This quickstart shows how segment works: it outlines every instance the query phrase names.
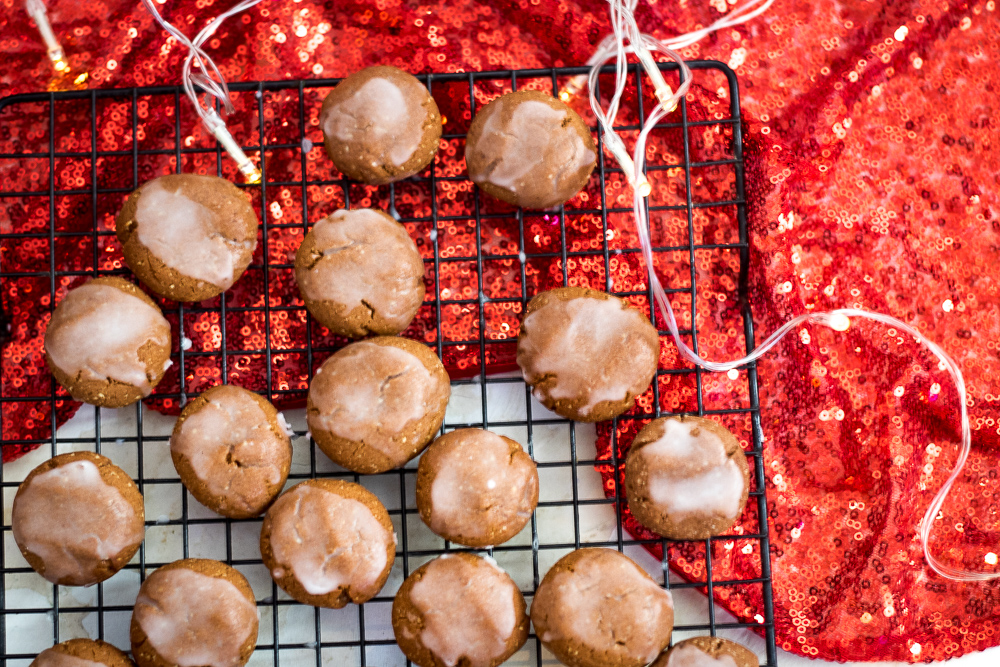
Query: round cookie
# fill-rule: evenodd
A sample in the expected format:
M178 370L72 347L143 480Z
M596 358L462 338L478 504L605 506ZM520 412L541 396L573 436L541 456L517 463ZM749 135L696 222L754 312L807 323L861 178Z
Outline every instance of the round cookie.
M137 486L127 474L105 457L92 452L74 452L53 457L32 470L19 487L13 502L11 519L13 536L21 552L32 568L50 582L62 585L87 586L106 580L127 564L138 550L144 536L144 502Z
M626 459L625 474L626 494L632 514L643 526L662 536L679 540L698 540L725 533L731 528L742 512L748 498L749 480L749 465L736 437L719 423L711 419L689 416L658 418L648 424L636 435Z
M546 573L535 594L531 608L531 619L540 642L568 667L642 667L650 663L668 645L673 627L673 606L670 593L655 583L650 576L629 558L615 550L600 548L587 548L574 551L563 557Z
M127 406L149 395L170 366L170 326L155 303L135 285L119 277L99 277L69 291L56 307L46 329L44 340L47 365L58 383L66 389L74 399L102 407L114 408Z
M233 285L249 265L257 243L258 219L244 193L232 183L219 177L193 174L169 174L147 181L129 196L116 219L116 233L128 266L142 282L159 295L176 301L199 302L217 296Z
M259 616L252 590L243 574L225 564L214 560L192 558L173 562L159 568L146 578L139 590L130 624L130 638L133 657L139 667L181 667L193 665L212 665L218 667L240 667L248 661L257 643Z
M416 503L423 521L438 535L448 540L470 547L485 547L504 543L519 533L529 521L538 501L538 475L535 463L516 441L481 429L467 428L449 432L435 440L422 455L419 463L416 484Z
M281 417L273 405L260 395L234 385L221 385L211 388L186 405L176 423L170 441L171 458L183 484L199 502L220 515L239 519L259 516L274 500L282 490L289 474L292 455L291 441Z
M100 640L84 639L79 638L62 642L40 653L28 667L134 667L132 660L123 652L112 645Z
M441 425L450 394L450 379L440 360L427 346L408 339L393 337L378 337L349 344L327 359L311 380L307 401L307 422L312 436L322 451L334 462L354 472L372 474L400 467L423 451Z
M353 338L359 338L370 334L395 335L407 328L422 304L425 292L423 260L415 244L403 226L386 213L372 209L339 210L315 224L305 236L296 254L295 265L296 281L307 308L316 320L335 333Z
M277 584L297 601L319 607L342 608L350 602L360 604L374 597L385 584L394 562L396 541L392 523L386 509L376 496L358 484L333 479L313 479L302 482L281 495L267 513L261 529L260 548L262 559Z
M517 360L525 380L533 389L533 395L549 409L566 418L586 422L596 422L613 418L632 408L636 398L648 388L656 372L659 354L659 336L647 319L623 300L600 291L577 287L563 287L540 293L528 303L518 339Z
M524 645L528 636L529 624L523 597L512 579L491 560L462 552L441 556L421 566L406 579L395 596L392 608L392 625L396 641L405 655L419 667L494 667L504 662Z
M320 112L319 122L324 134L326 151L337 168L349 178L368 184L384 184L400 180L416 174L429 164L437 151L442 131L441 117L436 103L426 87L410 74L392 66L372 66L354 73L343 80L325 99Z
M485 192L512 205L533 209L547 209L561 205L579 192L586 184L596 164L597 151L590 130L577 113L554 97L538 91L518 91L505 94L489 103L476 114L467 135L465 154L470 178Z
M735 642L719 637L702 636L681 641L660 655L649 667L759 667L759 661L756 655L747 648Z

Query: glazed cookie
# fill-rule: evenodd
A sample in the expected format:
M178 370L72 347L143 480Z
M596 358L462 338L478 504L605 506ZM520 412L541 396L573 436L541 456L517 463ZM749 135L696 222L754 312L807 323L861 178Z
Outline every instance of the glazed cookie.
M50 582L62 585L87 586L106 580L120 570L135 555L144 537L144 500L132 478L105 457L91 452L75 452L55 456L34 469L19 486L13 502L11 523L13 536L21 552L33 569Z
M348 345L331 356L317 371L310 384L307 402L307 421L312 436L324 453L336 463L355 472L373 474L400 467L423 451L441 425L450 394L450 380L440 360L427 346L408 339L393 337L378 337Z
M60 643L40 653L28 667L134 667L134 663L126 654L110 644L100 640L82 639L72 639Z
M183 484L199 502L220 515L232 518L247 518L259 516L274 500L282 490L290 470L292 450L287 424L269 401L255 393L233 385L219 385L208 390L186 405L176 423L170 441L171 457Z
M260 537L261 558L277 584L297 601L319 607L342 608L350 602L360 604L374 597L386 582L395 558L396 539L388 512L376 496L360 485L340 480L312 479L301 483L281 495L265 516Z
M197 302L215 297L231 287L247 268L257 244L258 220L246 195L232 183L219 177L193 174L170 174L147 181L130 195L116 219L116 234L122 245L126 263L141 281L159 295L176 301Z
M739 517L747 501L749 484L749 467L745 456L735 436L717 422L706 418L683 416L656 419L645 426L635 437L626 460L625 473L625 486L630 509L634 517L645 527L662 536L679 540L703 539L727 532Z
M405 655L420 667L495 667L509 658L526 642L529 626L525 601L512 579L491 560L462 552L441 556L421 566L406 579L395 597L392 608L392 626L397 643Z
M486 193L516 206L534 209L545 209L557 206L570 199L585 186L596 164L597 151L590 130L576 112L550 95L536 91L518 91L505 94L489 103L477 113L467 134L466 157L470 178Z
M74 399L103 407L117 408L129 405L149 395L170 365L170 326L155 303L135 285L119 277L100 277L92 280L68 292L55 309L46 330L44 340L47 365L58 383L66 389Z
M614 550L601 548L587 548L574 551L560 559L547 573L537 589L531 608L531 619L540 640L559 660L570 667L642 667L650 663L668 645L673 627L673 606L670 593L656 584L647 573L626 556Z
M357 338L371 334L394 335L404 330L412 321L424 298L424 266L420 253L404 227L384 212L371 209L339 210L315 224L298 249L295 261L295 275L299 290L310 313L322 324L337 334Z
M529 521L538 501L538 473L534 462L516 441L481 429L469 428L449 432L433 442L423 455L419 463L416 485L416 503L423 521L439 536L465 546L480 547L502 544L518 534Z
M221 562L204 559L185 559L160 567L146 578L139 590L130 624L130 638L133 657L140 667L190 667L195 666L240 667L248 661L257 642L259 617L253 593L247 580L240 572Z
M681 641L662 654L650 667L758 667L759 661L754 653L747 648L735 642L718 637L702 636Z
M319 122L324 134L326 151L338 169L350 178L367 184L384 184L400 180L416 174L433 160L442 131L441 117L437 105L425 86L410 74L392 66L372 66L346 77L325 99L320 112Z
M647 319L624 301L603 292L580 287L563 287L540 293L528 303L518 339L517 360L525 380L533 389L533 395L549 409L566 418L587 422L603 421L617 416L633 407L636 397L647 389L656 371L659 353L659 336Z

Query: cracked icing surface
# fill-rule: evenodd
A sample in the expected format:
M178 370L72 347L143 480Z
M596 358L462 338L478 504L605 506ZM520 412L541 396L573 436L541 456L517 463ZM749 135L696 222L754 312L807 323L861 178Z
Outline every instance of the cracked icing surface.
M225 290L235 282L234 271L241 258L255 244L229 239L224 235L218 215L206 206L185 195L183 185L172 191L167 189L159 179L154 179L143 186L137 202L135 217L137 239L154 256L171 268L186 276L204 281Z
M543 643L566 641L605 657L609 664L634 664L645 665L652 661L668 643L673 624L673 607L670 594L659 586L626 556L609 549L587 549L569 554L574 560L568 568L555 570L545 577L535 596L532 608L532 619Z
M331 301L344 307L345 315L358 307L365 306L402 330L407 326L423 299L423 263L417 248L402 225L373 209L339 210L315 224L311 232L315 245L312 264L295 274L304 297L318 301Z
M531 518L537 496L538 480L536 468L529 458L512 454L507 441L494 433L478 429L462 429L442 436L432 447L442 448L431 486L430 528L435 532L477 541L508 532L510 525L519 530Z
M53 364L69 377L76 377L79 373L80 379L112 380L137 387L147 396L152 390L145 364L139 359L138 350L150 340L161 347L170 344L170 326L157 308L139 298L110 285L87 283L70 291L55 310L45 333L45 348Z
M321 121L324 133L343 142L371 142L386 145L385 156L395 167L400 167L410 159L421 143L426 112L421 106L413 104L412 95L408 95L395 83L383 77L373 77L367 81L349 98L327 109Z
M243 646L257 629L258 615L256 606L229 580L200 573L185 567L157 570L143 583L136 601L133 618L145 634L150 645L166 662L183 667L238 667L243 664L240 655Z
M284 567L288 568L305 591L312 595L323 595L349 587L355 597L369 598L378 592L380 578L387 564L387 549L395 543L395 538L378 520L365 504L352 498L346 498L323 488L303 483L279 497L269 512L270 524L270 543L275 561L283 566L272 574L277 580L285 576Z
M741 468L727 453L724 442L719 436L705 428L699 428L699 422L665 419L662 436L639 449L636 455L645 460L648 471L648 494L651 500L676 521L692 516L720 514L727 517L735 517L740 511L745 482Z
M449 667L454 667L462 657L467 658L469 667L487 667L495 659L504 655L517 623L517 612L515 606L516 588L510 577L496 566L477 558L475 562L465 558L446 558L442 557L428 563L421 578L414 583L409 595L411 603L423 615L423 629L420 634L420 642Z
M170 439L171 452L186 458L196 476L210 494L224 498L233 505L248 513L258 513L271 497L270 488L282 482L282 469L291 458L291 449L287 439L275 433L265 412L254 398L245 390L231 385L223 385L213 389L207 404L185 418L178 433Z
M75 460L34 476L17 494L12 511L12 531L18 545L36 555L44 562L46 579L77 585L94 584L94 574L103 562L141 543L144 536L143 518L116 487L104 480L96 464L88 460Z
M547 396L553 400L583 401L578 410L581 415L589 415L599 403L606 401L617 402L644 392L657 365L658 346L653 348L642 333L651 326L636 309L624 308L620 299L581 296L568 299L553 298L525 318L523 325L524 335L519 339L517 359L526 381L534 386L548 376L554 378L554 383L544 388L535 388L536 395L540 400Z
M398 448L392 441L407 425L424 417L430 408L429 403L441 390L440 381L432 375L416 356L398 347L362 341L349 345L325 362L310 384L309 398L317 412L310 411L308 417L311 430L321 429L348 440L365 443L393 459L399 456Z
M674 648L671 652L663 667L737 667L737 663L733 657L727 654L721 654L716 657L712 656L693 645L687 644Z

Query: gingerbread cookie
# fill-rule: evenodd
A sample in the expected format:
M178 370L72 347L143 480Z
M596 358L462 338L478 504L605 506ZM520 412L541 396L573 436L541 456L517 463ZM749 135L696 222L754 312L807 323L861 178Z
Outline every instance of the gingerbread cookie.
M633 406L636 398L648 388L656 372L659 353L659 336L646 317L622 300L603 292L580 287L563 287L540 293L528 303L518 339L517 360L525 380L533 389L533 395L549 409L566 418L588 422L603 421L622 414Z
M123 407L148 396L170 366L170 326L155 303L135 285L119 277L99 277L69 291L55 309L46 330L44 340L47 365L55 378L75 399L103 407Z
M198 302L214 297L231 287L249 265L257 243L258 221L249 201L242 191L229 181L215 176L188 174L170 174L147 181L130 195L116 219L116 231L127 264L141 282L161 296L177 301Z
M746 458L735 436L716 421L706 418L683 416L656 419L645 426L635 437L626 460L625 473L625 486L630 509L633 515L642 525L656 533L672 539L685 540L703 539L727 532L741 514L748 498L749 468Z
M650 667L758 667L759 661L756 655L747 648L733 641L718 637L702 636L681 641L662 654Z
M11 524L14 540L31 567L48 581L62 585L87 586L106 580L127 564L138 550L144 536L144 507L142 495L130 477L107 458L92 452L75 452L55 456L34 469L20 485L13 501Z
M29 667L134 667L132 660L123 652L112 645L100 640L78 638L62 642L40 653L32 662Z

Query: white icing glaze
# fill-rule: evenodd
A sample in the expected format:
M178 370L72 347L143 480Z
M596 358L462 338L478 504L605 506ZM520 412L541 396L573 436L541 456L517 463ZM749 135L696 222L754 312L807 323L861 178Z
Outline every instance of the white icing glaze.
M366 304L385 319L405 327L422 300L422 287L423 264L416 247L403 226L370 209L358 209L353 211L339 210L315 224L312 231L317 250L323 255L309 270L297 272L297 279L304 295L311 300L331 301L344 306L345 314Z
M649 471L648 484L649 498L667 513L678 519L696 515L721 515L734 518L739 512L745 482L742 471L736 461L728 457L722 439L707 429L699 428L698 422L665 419L663 436L639 449L639 455L646 460Z
M310 399L319 412L308 416L311 422L339 437L356 441L364 439L365 443L391 456L396 454L389 440L413 421L421 419L428 411L428 403L439 384L417 357L397 347L362 341L350 345L323 364L322 374L314 377L310 387Z
M94 571L102 562L142 542L144 535L143 520L118 489L103 479L97 466L89 460L76 460L36 475L17 496L13 506L12 523L13 534L18 544L40 558L45 563L45 577L51 581L59 580L76 585L94 584Z
M369 508L358 500L343 497L320 487L304 483L283 494L268 513L271 520L270 544L276 561L289 569L305 591L312 595L323 595L349 586L356 594L367 597L376 594L378 581L387 563L387 549L395 544L395 536L380 523Z
M505 529L510 521L524 522L531 516L537 483L532 464L522 457L512 458L507 442L494 433L477 429L464 429L447 436L450 445L431 484L431 502L430 527L437 533L447 533L477 540L485 539L492 530Z
M138 240L160 261L184 275L207 282L222 289L228 289L234 282L234 269L239 258L252 244L232 241L223 235L217 215L210 209L185 195L182 186L174 191L168 191L158 179L144 185L137 203L135 218Z
M725 654L714 657L706 653L692 644L686 644L672 650L666 663L665 667L738 667L735 660L731 655Z
M259 617L256 605L249 601L235 585L227 580L199 573L187 568L176 568L171 570L157 570L144 583L136 600L134 618L148 638L148 642L165 661L183 667L240 667L240 649L257 630Z
M580 643L596 652L625 657L648 664L653 661L667 643L669 635L665 617L669 614L671 619L673 606L671 595L642 573L632 561L617 552L601 549L576 560L571 571L563 570L556 573L549 583L549 590L537 595L534 604L548 605L547 641L568 640Z
M470 667L485 667L505 652L507 643L514 631L517 621L515 605L515 587L509 576L497 567L483 561L472 563L464 558L442 559L429 562L421 579L414 584L410 592L410 600L423 617L424 627L420 634L421 643L449 667L454 667L464 655Z
M32 663L30 667L105 667L103 663L91 661L50 648L39 654Z
M530 363L522 368L525 380L532 384L547 374L554 374L556 382L547 392L554 399L587 399L579 409L580 414L587 415L602 401L621 401L630 393L640 394L647 386L638 386L636 368L656 368L656 352L638 336L630 335L636 328L647 324L637 310L623 308L620 300L583 297L568 300L555 299L528 315L523 325L529 334L519 342L518 360L530 359Z
M544 163L559 165L560 171L551 178L553 196L561 189L560 177L564 174L572 174L594 160L596 156L575 131L559 131L569 112L564 109L555 109L543 102L535 100L525 100L518 103L506 123L502 120L500 104L496 106L484 123L480 140L485 145L497 144L504 146L498 153L501 159L488 165L488 171L471 175L475 182L488 182L516 193L523 187L536 187L537 170Z
M138 350L150 340L163 347L170 344L170 326L158 309L139 298L110 285L90 282L71 290L57 307L45 335L45 349L55 366L72 378L79 374L82 379L113 380L137 387L147 396L151 391L146 365L139 359Z
M274 433L264 411L249 392L237 387L225 385L213 390L207 404L184 420L178 434L170 440L171 451L186 458L198 479L213 496L224 497L245 512L258 511L272 498L267 489L282 482L282 466L291 459L291 451L288 441Z
M396 167L403 166L413 155L423 139L423 124L427 115L420 107L412 108L407 101L407 95L392 81L378 76L367 80L350 98L327 110L323 123L324 133L345 142L361 140L383 143L387 146L386 157Z

